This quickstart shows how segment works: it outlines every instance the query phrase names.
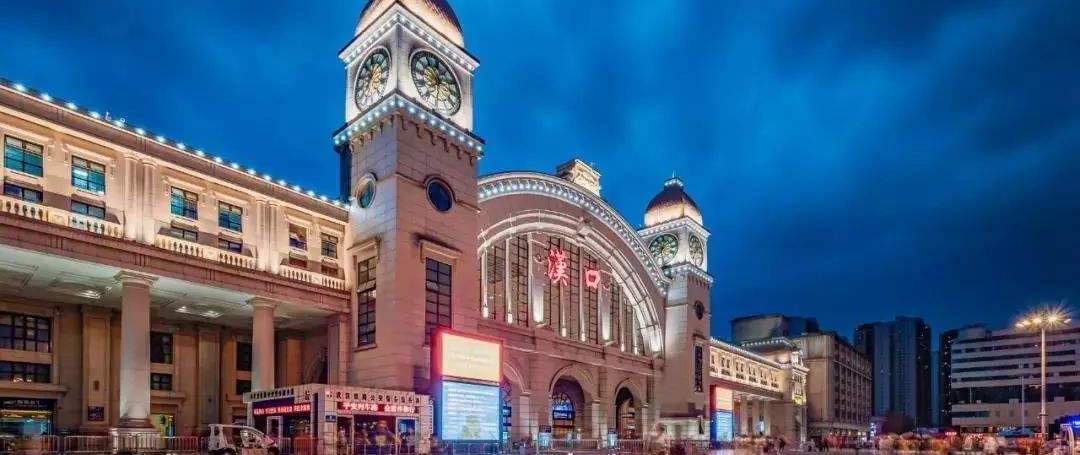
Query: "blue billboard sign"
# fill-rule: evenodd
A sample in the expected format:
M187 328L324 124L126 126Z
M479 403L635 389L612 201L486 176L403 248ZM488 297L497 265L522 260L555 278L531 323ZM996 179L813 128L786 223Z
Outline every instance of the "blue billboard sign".
M502 409L499 386L447 381L442 381L438 412L438 433L443 441L498 441L502 429L500 425L500 416Z
M733 427L733 415L731 411L718 410L713 413L711 425L713 440L719 442L729 442L733 441L734 432Z

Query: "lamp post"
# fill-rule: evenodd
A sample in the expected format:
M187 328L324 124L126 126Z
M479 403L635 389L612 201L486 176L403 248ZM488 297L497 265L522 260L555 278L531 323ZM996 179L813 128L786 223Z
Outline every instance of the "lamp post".
M1046 331L1067 324L1072 320L1061 310L1057 309L1045 308L1034 311L1016 323L1016 328L1020 330L1038 329L1040 337L1039 345L1040 351L1040 409L1039 418L1040 434L1045 438L1047 433L1046 392ZM1023 394L1023 385L1020 392Z

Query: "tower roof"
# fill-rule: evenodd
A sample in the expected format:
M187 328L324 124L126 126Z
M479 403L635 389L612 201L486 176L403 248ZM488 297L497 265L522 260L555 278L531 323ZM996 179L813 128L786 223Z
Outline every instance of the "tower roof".
M683 217L689 217L698 223L703 224L702 216L697 205L684 189L683 182L677 177L673 177L665 181L663 188L649 203L646 209L644 219L646 228Z
M394 4L399 4L417 16L436 31L457 46L464 47L464 39L460 24L455 14L447 0L369 0L361 14L356 31L357 35L369 26Z

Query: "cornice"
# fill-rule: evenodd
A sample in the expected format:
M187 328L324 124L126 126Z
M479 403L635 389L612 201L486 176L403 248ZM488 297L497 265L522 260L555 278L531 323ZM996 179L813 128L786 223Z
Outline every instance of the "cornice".
M641 229L637 232L643 237L647 237L661 232L673 230L682 227L687 227L705 239L711 235L710 232L699 223L687 217L677 219L668 221L651 227Z
M405 8L396 5L386 10L366 31L358 35L339 52L339 57L346 66L363 56L363 52L380 39L395 26L399 26L404 30L408 31L440 52L451 61L471 73L475 71L479 64L478 60L462 48L448 41L443 35L431 28Z
M707 284L711 286L714 280L712 276L698 266L693 264L684 262L682 263L669 266L664 269L665 273L668 277L672 277L677 274L682 273L692 274L704 280Z
M134 126L124 118L119 118L78 106L73 102L55 97L43 91L30 88L20 83L0 78L0 89L19 95L32 102L44 103L62 112L66 112L123 134L127 134L145 141L151 141L179 153L191 156L222 169L263 181L267 184L292 192L344 213L348 209L343 202L323 195L317 195L313 190L305 190L298 185L290 185L283 179L274 180L268 173L260 175L254 168L242 166L235 162L227 163L220 157L211 155L200 149L191 147L183 142L171 140L160 134L156 134L143 128Z
M364 134L379 128L380 120L394 114L400 114L411 118L435 130L457 143L472 156L478 159L483 157L484 141L479 137L441 116L431 113L420 103L406 96L399 91L395 90L385 96L364 114L359 115L333 133L333 142L335 149L357 134Z

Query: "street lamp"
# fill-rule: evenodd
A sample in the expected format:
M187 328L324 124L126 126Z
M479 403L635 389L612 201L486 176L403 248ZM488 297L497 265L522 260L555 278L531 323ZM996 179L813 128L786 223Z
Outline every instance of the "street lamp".
M1016 323L1017 330L1039 329L1040 338L1040 412L1039 417L1040 433L1045 438L1047 433L1046 410L1046 330L1069 324L1071 320L1062 309L1044 308L1031 312Z

